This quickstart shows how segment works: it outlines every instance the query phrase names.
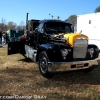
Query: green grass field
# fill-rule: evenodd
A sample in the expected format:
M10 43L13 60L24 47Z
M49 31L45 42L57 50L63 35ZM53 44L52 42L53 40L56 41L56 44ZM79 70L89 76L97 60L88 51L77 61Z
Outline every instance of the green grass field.
M79 72L64 72L55 74L55 76L51 79L49 79L49 80L41 76L41 75L39 72L38 67L35 63L30 60L25 59L22 55L18 54L12 55L7 56L7 48L0 48L0 95L1 97L6 96L12 96L16 95L21 96L31 96L33 97L29 100L100 100L100 66L89 73ZM9 100L18 100L16 99L6 99ZM43 95L47 97L42 99ZM38 97L38 99L36 99L36 94ZM42 97L39 99L40 95ZM23 99L22 99L20 100L25 100Z

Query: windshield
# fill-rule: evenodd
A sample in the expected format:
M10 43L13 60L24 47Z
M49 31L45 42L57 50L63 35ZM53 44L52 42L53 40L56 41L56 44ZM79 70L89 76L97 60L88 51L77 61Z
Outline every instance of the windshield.
M46 30L47 32L51 32L52 31L56 33L57 32L58 33L59 32L68 33L72 32L71 27L71 25L66 23L58 22L47 22L46 25Z

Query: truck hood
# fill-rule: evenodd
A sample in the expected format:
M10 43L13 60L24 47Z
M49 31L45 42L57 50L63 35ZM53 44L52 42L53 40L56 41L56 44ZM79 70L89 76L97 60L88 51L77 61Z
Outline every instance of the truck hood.
M74 40L78 39L82 39L82 38L87 40L88 42L88 36L84 35L85 34L75 33L70 33L68 34L64 34L64 39L68 41L68 42L73 48L74 44Z
M61 39L65 40L69 43L71 47L74 47L74 40L77 39L81 39L82 38L87 40L88 42L88 36L84 35L85 34L75 33L66 33L68 34L64 33L58 33L60 34L55 35L57 34L51 35L50 34L50 38L57 39Z

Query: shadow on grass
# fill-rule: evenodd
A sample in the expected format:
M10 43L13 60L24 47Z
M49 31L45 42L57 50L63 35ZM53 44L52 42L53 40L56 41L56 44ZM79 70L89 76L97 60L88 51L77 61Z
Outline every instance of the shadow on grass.
M99 81L100 75L100 66L96 68L90 72L82 72L82 70L80 71L72 71L66 72L56 73L54 77L53 76L53 80L58 81L66 82L70 82L74 84L80 84L78 83L83 84L87 84L96 85L100 85L100 79Z
M34 62L32 60L28 58L24 58L24 59L17 60L19 61L28 62L26 63Z
M55 73L53 78L50 79L53 83L53 81L56 82L54 81L61 82L68 82L74 84L87 84L96 85L100 85L100 67L96 68L92 71L88 73L86 73L81 71L77 71L73 72L75 71L67 72ZM5 70L1 70L0 73L0 74L5 73L5 75L1 76L0 77L0 86L6 84L5 82L4 84L2 80L11 79L6 77L9 76L8 77L12 76L14 80L15 79L16 81L20 80L20 82L26 81L24 80L28 78L29 78L33 80L37 78L35 77L42 77L44 79L39 72L38 68L36 69L32 68L34 69L30 68L32 69L17 68L9 68ZM49 78L48 80L44 80L47 82L47 81L49 82ZM42 83L42 80L38 80L41 81ZM47 84L49 85L51 84ZM6 75L7 73L7 76Z
M40 71L35 69L29 68L30 69L18 68L10 68L3 70L0 71L0 85L1 89L0 90L3 89L7 92L2 95L6 95L6 93L10 93L7 91L10 90L5 88L9 88L8 85L14 82L14 85L17 86L17 84L21 84L22 86L19 88L16 88L19 90L16 91L22 91L18 89L24 86L24 88L22 88L25 93L29 93L33 91L33 90L37 90L37 88L39 89L44 88L51 89L53 85L54 88L58 88L59 91L59 88L63 88L64 87L65 89L72 88L79 91L78 89L74 88L75 86L73 85L77 84L81 84L81 88L83 89L87 89L89 87L87 86L84 87L83 84L98 85L100 85L100 70L99 66L98 68L93 70L93 71L89 73L79 72L72 72L74 71L68 72L56 73L54 77L51 79L50 80L48 79L43 78L39 72ZM71 100L66 93L65 99L66 97L70 100ZM60 97L61 95L61 99L63 97L61 93L59 96ZM56 93L55 96L57 97ZM27 85L26 83L27 81ZM3 100L2 98L1 100ZM13 100L15 100L14 98Z

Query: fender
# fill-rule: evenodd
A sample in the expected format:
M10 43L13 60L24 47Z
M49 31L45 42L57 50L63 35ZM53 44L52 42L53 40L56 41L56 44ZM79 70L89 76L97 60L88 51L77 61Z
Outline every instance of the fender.
M50 43L46 43L48 44L42 44L38 47L37 54L37 61L39 56L39 55L42 51L46 51L48 58L50 61L58 61L56 62L60 61L63 61L63 56L62 58L61 51L60 50L64 48L70 49L72 48L68 46L70 45L66 46L57 44ZM69 54L70 56L72 55L70 54Z
M98 58L99 54L99 50L98 46L97 46L94 44L88 44L88 46L87 51L88 49L87 56L87 60L91 58L89 53L89 49L93 48L94 49L93 58L91 59Z
M43 44L39 45L37 52L37 61L39 57L39 55L42 51L46 51L47 55L49 60L52 61L56 58L58 58L58 57L61 58L60 49L59 45L55 44L54 44L46 43L48 44ZM56 51L56 52L55 53L55 51ZM56 59L56 60L57 60L58 59Z
M99 50L98 46L94 44L88 44L88 48L97 48Z

